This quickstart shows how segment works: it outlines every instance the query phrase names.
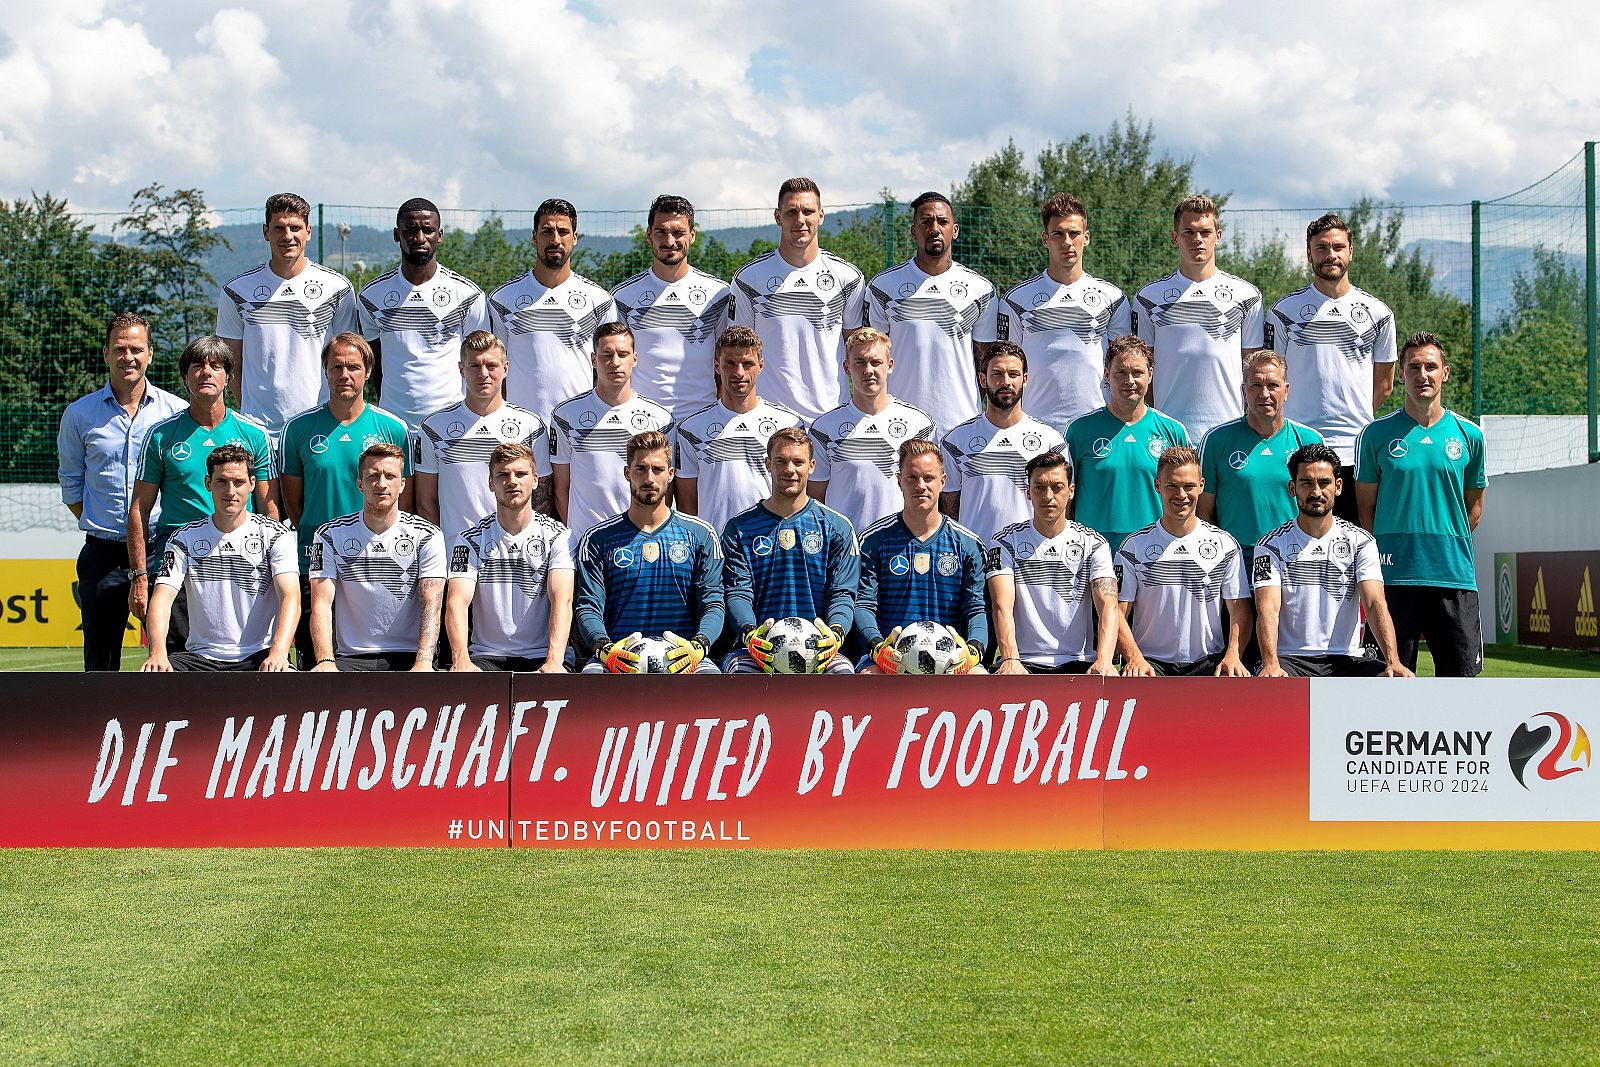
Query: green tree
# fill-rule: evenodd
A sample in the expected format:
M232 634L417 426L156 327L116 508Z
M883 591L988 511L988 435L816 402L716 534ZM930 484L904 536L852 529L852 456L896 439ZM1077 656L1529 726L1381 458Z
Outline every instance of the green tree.
M438 260L472 280L487 293L508 281L532 269L538 257L530 240L513 241L505 228L504 220L497 215L491 215L472 233L459 229L447 231L438 246Z
M1512 282L1512 305L1485 329L1483 343L1483 396L1486 412L1525 414L1580 414L1586 411L1587 381L1584 282L1579 272L1562 253L1539 246L1534 248L1531 268L1518 272ZM1452 388L1457 388L1452 367Z
M217 246L232 248L229 242L211 226L203 193L197 189L181 189L168 193L156 182L134 193L128 212L118 223L118 228L129 232L134 244L145 252L140 263L160 297L160 303L149 310L153 349L158 353L178 353L189 341L214 329L216 313L216 279L204 268L204 258Z

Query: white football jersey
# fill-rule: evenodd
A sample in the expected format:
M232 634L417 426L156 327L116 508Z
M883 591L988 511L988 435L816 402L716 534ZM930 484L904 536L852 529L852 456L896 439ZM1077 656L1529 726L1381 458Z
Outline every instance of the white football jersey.
M488 300L493 333L506 345L509 366L506 387L507 400L547 420L555 405L587 390L593 386L593 334L600 325L617 319L609 292L576 273L549 290L530 271L495 289Z
M422 601L415 588L420 580L446 577L444 538L439 528L410 513L401 512L396 522L384 533L374 533L365 523L361 511L330 521L319 528L311 550L310 577L336 581L334 611L337 650L340 655L416 651L420 636Z
M279 603L273 578L288 573L298 578L298 557L295 536L285 524L250 512L241 526L227 535L220 532L210 517L181 526L167 540L155 579L156 584L186 589L189 629L186 650L218 661L237 662L270 647Z
M891 397L888 408L878 414L868 414L849 401L819 417L808 429L814 443L815 468L811 480L826 484L827 506L845 516L857 530L864 530L880 519L901 509L903 502L897 479L899 445L914 438L936 440L936 429L926 412Z
M890 336L894 365L888 384L891 393L928 412L942 434L979 414L973 341L991 342L996 339L996 293L992 283L957 262L941 275L927 275L912 258L875 276L868 285L867 318L869 324Z
M1387 305L1356 287L1336 301L1309 285L1275 304L1266 318L1265 342L1285 357L1291 387L1285 411L1287 417L1318 430L1347 466L1355 463L1357 437L1372 420L1373 364L1397 361L1394 317Z
M295 278L281 278L266 263L225 283L219 295L216 322L217 336L242 342L242 364L232 385L240 399L240 411L260 421L275 437L295 414L325 403L329 395L320 357L327 341L339 333L359 331L353 287L341 273L310 261Z
M1360 581L1383 581L1376 541L1366 530L1337 517L1328 534L1317 539L1306 533L1295 520L1284 524L1267 535L1255 549L1252 576L1253 588L1280 586L1281 604L1278 629L1279 655L1362 655L1363 646Z
M638 394L612 408L592 390L558 405L552 414L550 433L551 463L569 465L569 484L566 520L575 540L582 537L589 529L629 508L630 492L625 474L627 443L632 436L652 429L670 433L672 419L669 409Z
M415 436L413 470L438 476L439 514L446 538L453 538L497 509L489 479L488 461L494 449L504 443L521 443L533 451L536 472L541 479L550 476L550 460L544 421L532 413L507 402L485 416L476 415L464 401L424 418L420 433Z
M973 532L984 543L1000 528L1032 518L1027 495L1026 463L1040 453L1065 451L1065 442L1061 433L1026 413L1015 426L1000 428L982 414L951 430L941 441L947 482L944 491L961 493L958 521Z
M572 538L567 528L552 518L535 512L529 525L517 535L507 532L493 514L457 537L452 544L448 569L450 581L465 580L474 582L469 650L472 655L536 658L548 652L550 607L547 584L549 571L573 571Z
M1226 646L1222 601L1249 598L1243 551L1231 535L1211 524L1200 520L1194 530L1181 538L1172 536L1158 521L1128 536L1112 558L1119 577L1119 601L1133 603L1130 625L1136 643L1145 658L1186 665L1222 651Z
M1071 285L1060 284L1044 272L1008 291L998 305L995 339L1020 345L1028 356L1028 380L1024 405L1028 412L1061 432L1074 418L1105 405L1104 356L1110 339L1132 333L1130 305L1120 288L1086 274Z
M849 262L822 249L809 265L794 268L775 250L744 266L733 278L729 322L752 326L762 339L764 363L760 387L764 396L809 421L838 406L849 392L843 372L843 332L865 326L862 274Z
M464 389L459 368L461 342L469 333L490 328L486 297L473 281L440 265L432 279L414 287L397 267L362 287L357 299L362 333L369 340L381 341L382 373L380 405L401 419L412 433L417 432L424 416L463 400Z
M628 278L612 292L617 317L633 330L638 363L633 376L635 387L666 405L677 419L717 401L714 373L714 344L724 329L732 297L729 285L693 266L682 280L664 283L650 268Z
M1057 536L1047 538L1029 521L1011 524L996 532L986 546L985 564L986 578L1009 574L1015 582L1014 618L1019 658L1028 663L1055 666L1069 662L1090 662L1096 657L1095 609L1091 583L1103 579L1115 580L1109 545L1099 534L1070 520Z
M1260 291L1244 280L1220 271L1205 281L1192 282L1177 271L1142 288L1136 296L1132 312L1134 330L1155 351L1155 380L1150 402L1186 427L1192 439L1199 440L1214 426L1243 416L1242 376L1242 349L1263 347L1263 310Z
M698 480L698 517L719 534L729 519L769 496L772 482L765 466L767 440L779 429L803 425L800 416L784 406L761 399L750 413L735 413L719 402L694 413L676 425L674 436L676 476Z

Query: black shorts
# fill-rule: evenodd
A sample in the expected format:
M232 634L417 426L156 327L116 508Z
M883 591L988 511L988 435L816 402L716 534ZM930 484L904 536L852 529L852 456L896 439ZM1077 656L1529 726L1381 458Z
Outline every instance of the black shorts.
M1224 657L1224 652L1217 652L1190 663L1178 663L1149 659L1147 661L1158 677L1172 677L1214 676Z
M1355 466L1341 466L1337 473L1342 483L1340 494L1335 498L1333 512L1335 517L1344 519L1350 523L1359 525L1359 517L1356 494Z
M342 672L406 672L412 670L417 658L415 651L402 651L344 655L336 656L336 668Z
M1335 654L1314 656L1298 655L1283 655L1279 657L1279 665L1289 676L1297 677L1376 677L1384 671L1386 664L1381 659Z
M546 661L544 656L531 657L475 655L470 657L471 662L485 672L507 672L530 673L538 671Z
M269 650L264 650L238 661L221 661L185 650L180 652L169 654L169 662L174 672L241 672L258 671L268 655Z
M1070 661L1057 665L1039 664L1023 661L1022 665L1027 672L1033 674L1086 675L1092 661Z
M1476 590L1406 585L1387 585L1385 595L1393 621L1400 661L1409 669L1416 670L1419 642L1425 640L1434 660L1436 675L1440 677L1475 677L1481 673L1483 665L1483 647L1478 594Z

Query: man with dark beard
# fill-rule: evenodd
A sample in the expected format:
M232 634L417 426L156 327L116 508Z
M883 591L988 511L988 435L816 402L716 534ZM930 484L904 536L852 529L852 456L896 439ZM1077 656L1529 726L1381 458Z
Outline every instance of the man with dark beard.
M997 530L1032 517L1027 495L1026 462L1044 452L1063 452L1065 442L1061 433L1024 412L1021 404L1027 380L1027 356L1019 346L1006 341L992 345L983 358L979 382L987 410L950 431L942 442L948 481L941 499L941 510L954 517L984 544Z

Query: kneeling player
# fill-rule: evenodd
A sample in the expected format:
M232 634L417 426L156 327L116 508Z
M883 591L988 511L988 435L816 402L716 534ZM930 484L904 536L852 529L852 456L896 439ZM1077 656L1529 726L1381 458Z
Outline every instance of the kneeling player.
M1362 676L1408 677L1413 675L1400 661L1393 625L1386 603L1379 554L1372 534L1334 515L1334 504L1342 490L1338 452L1321 443L1300 447L1289 459L1290 488L1298 507L1298 517L1267 534L1256 548L1252 573L1263 677ZM1367 658L1362 651L1362 609L1384 659Z
M452 654L451 671L484 670L563 673L571 622L574 578L569 529L532 507L538 481L531 450L518 442L499 445L489 457L489 483L496 500L497 510L457 537L451 549L445 623Z
M585 673L636 673L639 660L627 647L629 636L660 636L674 646L667 655L670 673L719 673L707 653L724 623L723 556L716 536L705 522L677 511L666 503L674 477L669 439L659 431L645 431L628 440L626 473L630 492L629 510L594 527L581 541L577 552L574 618L580 641L594 653L583 669Z
M981 548L972 532L940 514L937 502L946 482L943 458L937 445L923 438L901 444L898 461L898 477L904 508L868 528L861 541L861 581L856 600L855 620L858 633L871 651L859 664L862 673L899 673L899 658L893 644L902 626L923 620L945 625L967 654L953 673L986 673L979 663L988 636Z
M405 484L403 450L389 443L375 443L364 450L357 462L364 509L322 525L313 543L310 564L312 600L312 637L316 658L315 671L433 671L445 574L444 537L438 527L398 507ZM335 623L338 655L335 659Z
M1241 656L1254 620L1245 573L1244 553L1234 538L1219 528L1197 518L1196 507L1203 488L1199 456L1192 447L1176 446L1164 450L1157 463L1156 488L1163 504L1160 520L1128 536L1113 558L1120 575L1119 605L1128 623L1120 638L1125 662L1123 676L1207 675L1249 677Z
M300 594L294 536L284 524L246 510L256 486L251 453L240 445L223 445L206 458L205 486L214 505L211 516L179 527L167 540L146 615L151 654L142 671L286 671L299 613ZM189 627L185 650L167 655L166 640L172 607L180 589L187 590Z
M993 608L1000 674L1046 673L1116 675L1112 661L1122 618L1117 608L1117 588L1108 542L1093 530L1065 518L1073 493L1070 462L1060 453L1046 452L1030 458L1025 467L1032 521L1005 526L992 537L986 552L987 585Z
M730 519L722 535L728 617L740 637L741 648L729 654L723 668L730 673L771 673L773 646L765 639L774 620L795 617L815 620L824 639L816 668L819 673L854 673L847 659L837 656L853 617L860 558L855 533L846 518L807 496L807 483L815 469L812 440L804 430L794 427L778 429L768 440L766 462L773 489L767 499Z

